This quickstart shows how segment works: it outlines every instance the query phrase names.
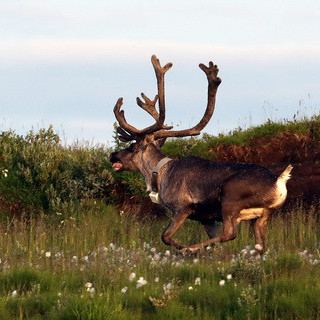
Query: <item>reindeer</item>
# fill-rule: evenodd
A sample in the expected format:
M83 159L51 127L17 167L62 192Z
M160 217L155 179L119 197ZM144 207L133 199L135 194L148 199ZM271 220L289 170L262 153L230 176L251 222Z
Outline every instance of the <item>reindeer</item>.
M278 176L270 172L267 168L253 164L245 163L225 163L212 161L193 156L188 156L178 160L170 159L163 154L160 148L168 137L182 137L199 135L212 117L214 111L217 90L222 80L217 76L219 68L210 61L208 67L203 64L198 65L206 74L208 81L208 97L206 110L200 122L192 128L175 131L172 126L165 125L165 104L164 75L171 67L173 63L169 63L162 67L158 59L153 55L151 59L157 80L158 93L152 101L145 94L141 94L143 100L137 97L137 104L155 119L155 124L143 129L138 129L127 123L122 109L123 99L119 98L114 108L114 113L119 125L117 129L120 140L124 142L135 141L127 148L111 154L110 159L115 171L126 170L139 171L144 177L151 200L162 205L168 210L172 212L171 221L162 234L162 241L166 244L189 253L193 253L207 246L235 239L237 234L237 225L244 220L253 220L256 253L263 253L265 249L267 221L271 213L282 206L287 196L286 182L290 179L291 164ZM196 244L184 245L176 241L173 236L187 219L197 220L203 225L210 239ZM218 222L222 222L223 226L222 230L219 234ZM159 112L155 109L158 101Z

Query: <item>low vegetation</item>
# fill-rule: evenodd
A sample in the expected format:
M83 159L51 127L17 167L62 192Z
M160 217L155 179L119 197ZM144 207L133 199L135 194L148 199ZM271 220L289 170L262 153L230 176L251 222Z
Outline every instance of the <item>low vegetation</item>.
M146 197L144 181L139 174L126 172L119 174L114 174L108 160L111 149L101 146L79 145L63 146L58 135L51 128L41 129L37 132L31 131L25 136L21 136L12 131L5 131L0 134L0 205L2 209L16 214L27 213L33 210L46 213L59 210L60 206L82 199L103 199L109 204L122 205L124 197L129 200L133 196L137 196L141 199ZM240 128L226 135L220 135L216 137L205 134L201 138L175 139L167 141L163 148L164 152L170 157L177 158L187 155L196 155L214 160L215 156L213 149L219 145L243 145L248 144L260 137L273 137L282 132L291 132L301 135L307 136L311 144L320 141L320 116L315 116L310 119L282 123L269 121L263 125L243 131ZM115 134L115 148L120 148L124 146Z
M50 127L21 136L12 131L0 132L0 319L136 319L271 319L320 319L320 241L319 212L315 205L307 209L298 205L289 212L278 212L273 218L268 229L268 251L263 257L257 256L251 250L254 244L250 224L243 222L236 240L205 250L194 256L183 256L177 251L167 247L160 241L160 234L169 221L164 217L150 221L131 215L121 206L124 194L127 200L137 196L140 200L146 197L144 183L139 175L129 173L113 174L108 159L111 149L100 146L81 145L63 146L58 135ZM215 157L210 150L219 144L245 144L260 136L273 136L284 130L308 136L311 141L318 142L320 135L320 119L318 115L312 119L282 123L269 122L259 127L244 131L240 129L227 135L213 137L205 134L203 138L177 139L167 142L163 150L172 157L194 154L210 158ZM203 240L206 236L201 226L195 222L188 221L177 235L184 244Z
M279 212L274 218L268 230L268 252L263 257L257 256L250 250L254 246L251 227L246 223L241 224L239 235L236 240L207 249L195 256L185 256L161 243L160 232L169 221L165 219L146 223L121 213L97 200L84 200L76 207L68 208L50 215L32 216L27 219L9 219L4 215L0 224L0 319L165 319L251 319L320 319L320 282L318 277L320 270L320 229L313 209L307 212L298 207L283 220ZM177 236L185 242L201 240L205 235L199 224L189 221Z

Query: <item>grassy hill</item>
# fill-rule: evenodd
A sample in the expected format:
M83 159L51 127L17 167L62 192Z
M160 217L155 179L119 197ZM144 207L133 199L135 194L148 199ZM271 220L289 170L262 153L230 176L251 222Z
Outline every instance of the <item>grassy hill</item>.
M35 210L47 213L58 211L69 203L77 202L88 199L101 199L110 204L131 206L137 204L139 210L143 207L149 209L150 204L145 193L145 184L139 174L126 172L117 175L112 171L108 158L113 148L106 148L84 145L63 146L59 136L50 128L41 129L37 132L31 131L25 136L18 135L13 131L5 131L0 133L0 207L3 212L10 212L14 214L26 214ZM253 162L273 167L278 171L282 164L311 162L316 165L320 160L320 116L315 116L310 119L295 120L290 122L273 122L269 121L262 125L244 130L240 128L225 135L213 136L206 134L200 137L185 139L171 139L167 141L163 148L164 153L173 158L179 158L186 155L196 155L206 158L219 161L226 161ZM119 146L119 141L115 141L115 146Z

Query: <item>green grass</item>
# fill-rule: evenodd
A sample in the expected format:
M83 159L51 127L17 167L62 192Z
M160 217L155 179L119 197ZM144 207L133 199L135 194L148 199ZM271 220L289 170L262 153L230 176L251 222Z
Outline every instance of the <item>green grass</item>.
M168 223L167 219L140 221L124 212L114 209L119 195L115 191L126 194L128 199L133 195L144 196L145 187L140 177L132 174L113 175L108 158L110 150L100 147L74 145L69 147L62 146L59 138L50 127L23 137L11 131L0 133L0 319L130 319L286 319L320 319L320 237L319 216L316 207L308 209L298 206L291 212L274 214L268 229L268 251L263 258L257 259L249 252L255 243L249 223L242 222L236 240L222 244L193 256L184 256L174 249L166 247L160 240L161 233ZM310 119L281 123L268 122L262 126L243 131L239 129L229 134L216 137L205 135L201 138L178 139L165 143L164 150L169 156L178 157L189 154L211 157L209 149L219 144L246 144L258 137L271 137L285 131L306 135L313 141L318 141L320 137L319 115ZM199 242L206 238L203 228L197 222L187 221L177 235L180 242L187 243ZM130 274L135 274L135 279L129 280ZM145 284L138 289L137 283Z
M80 204L71 215L68 210L50 215L36 215L27 219L0 220L0 319L181 319L185 317L192 319L320 319L320 281L318 276L320 271L320 230L315 211L308 211L298 207L283 218L281 213L275 214L268 229L268 251L262 259L255 259L246 247L255 245L249 222L241 224L238 237L233 241L218 245L195 256L183 256L177 251L164 245L159 238L167 223L167 219L141 222L125 214L118 214L114 208L96 200L86 200ZM199 223L188 221L177 234L178 240L188 243L201 240L205 235ZM142 276L148 283L137 289L137 281ZM131 273L137 275L133 281L128 280ZM224 285L219 285L220 280L225 280Z

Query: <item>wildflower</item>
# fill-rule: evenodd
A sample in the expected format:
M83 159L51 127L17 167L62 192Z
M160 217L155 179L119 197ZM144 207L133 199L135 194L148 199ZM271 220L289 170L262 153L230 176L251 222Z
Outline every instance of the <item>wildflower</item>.
M201 279L202 278L198 277L195 279L195 283L193 284L197 285L201 285Z
M45 252L45 257L50 258L51 256L51 252L49 251L47 252Z
M82 261L86 262L90 261L89 260L88 256L85 256L81 258Z
M89 293L91 298L94 296L95 292L95 288L93 287L89 288L87 288L87 290Z
M165 251L165 256L168 257L171 255L170 251L168 250Z
M2 172L3 176L6 177L8 176L8 170L7 169L3 169Z
M158 283L159 281L159 277L155 277L154 282Z
M73 256L72 259L72 261L76 262L77 260L78 262L78 257L77 256Z
M59 258L63 257L63 252L58 252L55 254L55 258Z
M226 280L231 280L232 278L232 274L228 274L226 278L228 279Z
M225 280L220 280L219 282L219 286L224 286L225 284Z
M156 252L156 248L153 247L149 250L153 253L155 253Z
M163 290L171 290L173 286L172 283L169 282L166 286L165 284L163 288L165 289Z
M128 289L128 287L125 287L121 289L121 293L126 293Z
M93 287L93 284L91 282L87 282L85 285L86 288L88 289Z
M197 264L199 261L198 257L197 259L196 257L193 261L194 264Z
M132 282L136 277L136 275L133 271L129 276L129 281Z
M178 262L172 262L171 266L176 267L180 266L180 263Z
M115 250L116 249L116 245L112 243L110 243L109 246L111 250Z
M188 290L191 291L193 290L193 287L191 286L189 286Z
M140 288L148 283L147 280L146 281L143 277L139 277L138 281L137 282L136 287L137 289Z
M12 291L11 295L12 297L16 297L18 294L17 290L13 290L15 291Z
M159 261L161 257L160 256L159 254L155 254L153 259L155 260L153 261Z

